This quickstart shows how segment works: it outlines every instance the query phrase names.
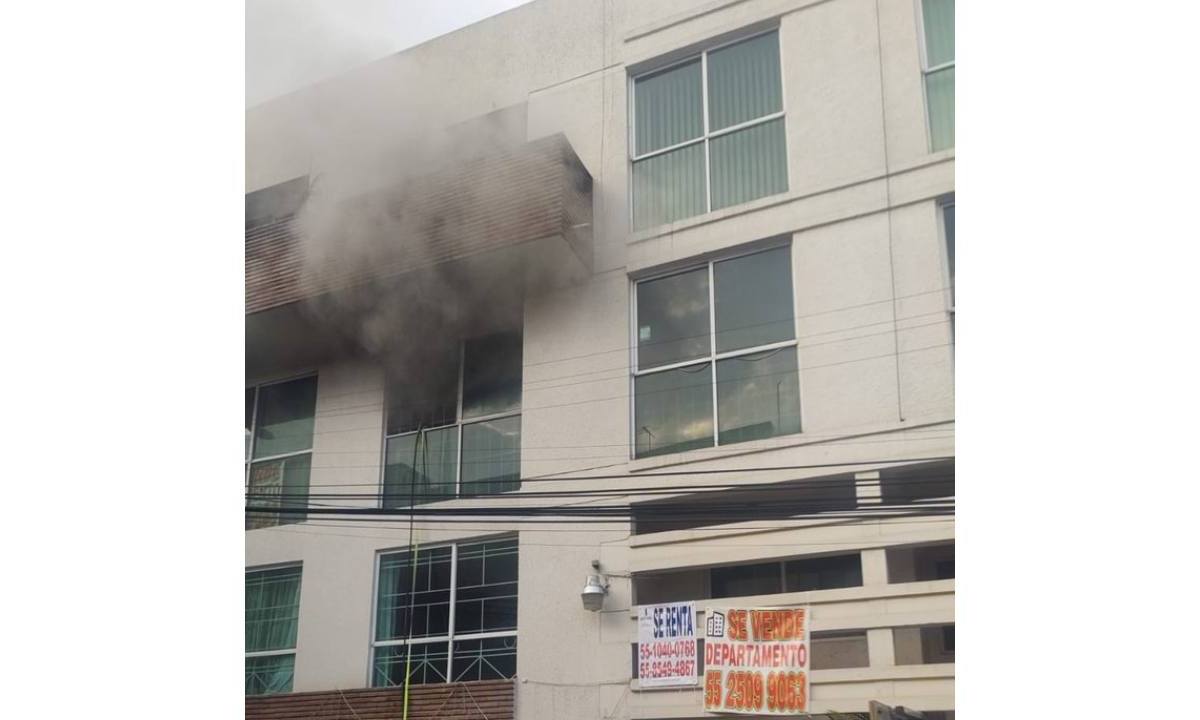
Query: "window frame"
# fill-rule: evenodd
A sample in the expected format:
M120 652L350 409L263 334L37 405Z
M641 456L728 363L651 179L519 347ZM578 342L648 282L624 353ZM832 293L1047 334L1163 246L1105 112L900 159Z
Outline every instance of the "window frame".
M628 145L628 222L635 232L644 232L653 228L684 221L712 213L712 195L710 142L714 138L783 118L785 131L784 166L790 188L790 170L789 155L786 151L786 127L787 99L783 41L779 23L767 27L760 27L748 32L741 32L730 39L703 46L698 50L629 75L627 93L629 116L627 139ZM708 55L719 50L772 33L776 34L779 49L780 95L780 111L714 131L710 130L709 106ZM671 70L697 60L701 62L702 134L698 137L638 155L636 141L637 110L635 87L638 79ZM699 143L704 144L705 200L703 213L665 223L659 223L641 228L635 228L633 168L637 162ZM723 210L740 206L745 202L719 208Z
M394 439L451 428L456 428L457 445L455 461L454 496L435 500L414 501L412 506L476 496L462 494L462 463L464 426L487 422L521 417L524 407L524 374L522 361L521 401L517 409L467 418L463 418L463 400L465 365L465 351L467 342L488 335L463 338L458 341L456 416L455 422L392 434L388 434L388 415L387 390L385 386L385 400L382 433L383 438L380 461L379 496L379 508L386 508L386 483L388 442ZM506 495L521 490L520 464L521 453L518 449L518 475L516 488L497 493L487 493L487 495ZM523 330L491 332L487 335L515 333L523 340Z
M950 346L952 353L955 346L956 334L956 309L955 274L951 267L951 263L949 247L949 235L946 222L946 209L955 207L955 195L951 193L938 199L935 204L940 256L942 260L942 278L947 307L947 318L949 323L951 336Z
M258 458L253 457L258 426L258 415L260 395L263 388L311 378L316 379L319 393L319 373L315 371L307 371L302 373L278 379L251 384L245 388L254 392L252 407L250 434L250 442L244 461L244 492L249 495L251 471L253 464L288 459L305 455L313 455L315 446L317 409L316 397L314 396L313 416L314 428L308 449ZM302 517L295 515L298 519L288 523L278 522L274 525L256 529L265 529L287 524L298 524L307 521L307 513ZM278 519L282 520L282 513Z
M245 568L244 575L290 569L294 568L299 570L297 598L297 635L295 644L291 648L277 650L255 651L244 651L244 659L263 657L273 657L290 655L297 656L300 643L300 635L299 631L301 602L304 584L303 561L298 561L249 567ZM295 667L293 663L293 689L283 693L260 693L246 697L258 697L266 695L279 695L294 692L294 685Z
M446 680L444 684L454 683L454 643L459 640L484 640L494 638L518 636L518 629L472 633L456 633L456 610L458 591L457 571L460 546L466 546L512 539L516 543L518 566L518 614L519 608L520 574L519 570L520 548L519 536L513 532L486 537L434 543L428 545L395 547L376 551L374 560L368 666L366 687L371 688L396 686L376 686L374 682L376 669L376 652L378 648L412 645L433 645L444 643L447 650ZM443 635L381 641L377 639L381 563L384 556L404 553L425 552L447 547L451 548L448 629L448 633Z
M918 47L921 72L921 86L923 109L923 114L925 119L926 145L928 152L941 152L954 151L955 145L935 151L933 147L933 132L927 87L929 75L948 68L954 68L956 60L952 60L932 67L929 65L923 7L925 0L914 0Z
M720 444L719 408L717 386L717 363L728 359L790 347L796 349L799 416L800 431L787 435L803 435L806 424L804 415L803 368L799 346L798 314L795 308L796 301L793 244L790 238L776 238L760 244L692 261L687 264L632 279L630 287L631 297L631 314L630 329L631 365L629 382L630 460L646 460L657 456L649 455L641 458L637 457L636 382L639 377L707 363L711 364L711 391L713 430L713 441L710 447L682 451L684 455L693 452L737 445L746 443L732 443ZM788 254L788 270L792 285L792 305L790 312L793 324L793 339L717 353L716 345L715 264L786 247ZM698 358L642 369L638 352L638 285L644 283L694 271L707 266L708 280L709 350L707 355ZM786 436L777 434L766 440Z

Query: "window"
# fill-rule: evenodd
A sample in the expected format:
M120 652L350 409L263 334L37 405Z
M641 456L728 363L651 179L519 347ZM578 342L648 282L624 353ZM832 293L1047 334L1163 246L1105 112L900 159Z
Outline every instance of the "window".
M704 599L716 599L854 587L862 586L861 553L851 553L846 555L800 558L790 560L725 566L701 569L639 574L634 577L634 590L637 604L649 604Z
M939 207L941 216L943 236L945 240L948 274L949 272L950 302L950 315L952 338L954 329L955 295L955 205L953 198L941 203Z
M316 375L294 380L279 382L247 389L245 427L247 508L254 511L247 514L246 530L304 521L305 513L290 508L302 509L306 506L310 474L317 384Z
M779 562L734 566L711 569L711 595L713 599L782 593L782 579Z
M635 402L635 457L640 458L800 432L799 382L793 313L790 248L786 246L714 262L701 267L636 283L636 368L633 379Z
M632 91L632 129L633 219L635 229L654 226L786 191L788 186L778 32L772 31L715 48L671 66L634 77Z
M246 572L245 590L245 693L251 695L288 692L292 690L298 623L301 570L300 566Z
M954 147L954 70L955 42L954 18L955 14L954 0L922 0L924 81L927 106L931 149L935 151Z
M383 554L379 558L372 679L372 687L403 685L406 665L412 684L421 684L509 678L515 677L518 582L518 545L516 537Z
M493 494L520 489L520 470L522 343L520 332L491 335L463 342L453 362L428 367L421 383L388 381L388 413L384 478L384 507L399 507L463 496Z
M797 559L785 563L785 586L788 592L793 592L862 586L861 556L859 553L848 555Z

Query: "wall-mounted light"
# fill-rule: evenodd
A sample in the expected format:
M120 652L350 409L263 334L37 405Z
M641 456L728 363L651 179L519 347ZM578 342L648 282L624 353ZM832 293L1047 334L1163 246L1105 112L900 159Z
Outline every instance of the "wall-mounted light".
M608 590L607 580L601 574L589 574L586 579L584 588L581 593L581 599L585 609L592 612L596 612L602 609L604 598ZM592 560L592 568L598 570L600 565L599 560Z

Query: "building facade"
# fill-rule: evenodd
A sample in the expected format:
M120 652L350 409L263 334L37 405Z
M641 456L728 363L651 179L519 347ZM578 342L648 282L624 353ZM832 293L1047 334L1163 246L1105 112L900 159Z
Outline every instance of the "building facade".
M247 111L246 678L249 717L402 717L407 674L409 717L703 718L703 687L643 688L636 655L638 605L694 600L701 625L709 606L810 608L810 712L866 713L871 700L954 717L954 233L953 0L539 0ZM592 574L607 588L599 611L584 609L579 592Z

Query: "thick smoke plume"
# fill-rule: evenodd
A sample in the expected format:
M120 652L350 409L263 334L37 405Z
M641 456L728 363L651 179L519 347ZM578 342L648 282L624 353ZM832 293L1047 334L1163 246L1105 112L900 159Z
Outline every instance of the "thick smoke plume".
M535 273L514 254L496 254L465 260L453 254L454 239L488 214L488 198L511 188L488 186L504 176L461 172L483 157L499 161L523 150L526 132L524 104L449 125L429 104L400 102L401 97L421 98L428 88L422 83L380 94L378 86L349 83L326 95L308 133L314 165L309 195L296 218L305 282L316 294L304 307L311 321L348 339L357 350L383 363L389 375L419 383L432 363L457 362L458 341L504 329L520 329L523 299L555 285L569 269L544 268ZM427 201L440 189L453 196L452 204ZM544 207L515 208L516 217L536 216Z

